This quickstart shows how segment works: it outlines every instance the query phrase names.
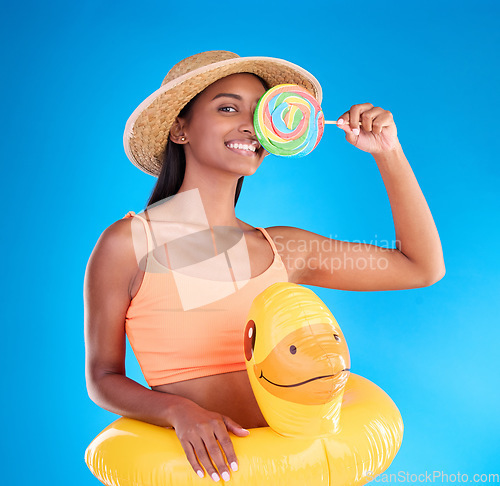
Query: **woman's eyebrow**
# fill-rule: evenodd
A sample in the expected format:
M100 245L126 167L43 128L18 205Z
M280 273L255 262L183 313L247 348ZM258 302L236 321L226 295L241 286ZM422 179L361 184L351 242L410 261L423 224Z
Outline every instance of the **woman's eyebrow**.
M220 93L213 98L212 101L220 97L228 97L236 99L241 101L242 99L242 97L240 95L228 93Z

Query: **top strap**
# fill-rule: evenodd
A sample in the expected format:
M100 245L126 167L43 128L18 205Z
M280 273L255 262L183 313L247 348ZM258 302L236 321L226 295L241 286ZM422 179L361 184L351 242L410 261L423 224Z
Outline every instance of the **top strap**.
M273 251L277 258L281 259L274 242L270 236L264 228L260 227L256 227L256 229L260 230L263 234L272 247Z
M147 253L152 252L155 247L153 244L153 238L150 230L149 225L146 220L137 214L133 211L129 211L122 219L130 217L136 217L142 222L145 229L147 240Z

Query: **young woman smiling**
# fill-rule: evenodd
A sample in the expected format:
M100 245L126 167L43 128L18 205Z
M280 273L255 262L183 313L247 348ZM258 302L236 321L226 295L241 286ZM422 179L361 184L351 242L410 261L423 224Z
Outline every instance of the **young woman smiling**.
M131 211L103 231L88 261L84 286L87 391L97 405L114 413L165 427L173 427L195 472L203 478L205 471L216 481L229 478L239 465L228 432L241 436L249 435L246 429L266 426L247 378L242 342L246 316L254 297L274 282L281 281L345 290L390 290L429 286L443 277L445 270L439 236L430 211L399 142L392 113L368 103L354 105L337 120L349 143L373 155L383 179L391 203L398 247L384 250L374 245L339 242L296 227L255 228L237 218L234 210L245 177L254 174L267 155L254 134L253 115L258 101L266 90L278 84L292 83L307 87L321 102L321 87L314 77L300 67L279 59L255 57L245 59L226 51L212 51L190 56L171 69L160 88L143 102L126 123L124 142L129 159L142 170L159 178L142 216ZM127 334L151 390L125 376L125 341ZM353 264L333 267L331 262L348 260Z

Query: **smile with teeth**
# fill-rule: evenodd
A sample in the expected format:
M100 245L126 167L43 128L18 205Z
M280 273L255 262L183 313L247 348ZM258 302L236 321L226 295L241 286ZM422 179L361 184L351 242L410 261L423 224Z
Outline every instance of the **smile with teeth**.
M254 145L238 143L225 143L226 147L235 149L244 150L252 152L256 152L258 148Z

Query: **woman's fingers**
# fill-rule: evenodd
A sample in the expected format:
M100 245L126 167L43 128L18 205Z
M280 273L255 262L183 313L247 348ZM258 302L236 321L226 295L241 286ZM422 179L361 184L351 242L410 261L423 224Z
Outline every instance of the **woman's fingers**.
M229 471L224 456L214 435L208 430L201 434L192 435L189 440L181 440L181 444L186 454L188 461L196 474L200 477L204 477L206 471L209 476L215 481L219 481L221 476L227 482L230 478ZM234 450L231 452L234 454Z
M233 433L238 436L245 436L249 435L250 432L242 427L240 425L230 418L226 416L222 416L222 417L227 429Z
M374 131L374 128L377 128L377 125L374 125L374 119L386 111L379 107L373 107L365 111L361 112L361 119L362 127L365 131L369 132Z
M371 103L355 104L337 120L337 126L343 130L347 141L361 150L374 154L394 150L398 147L397 130L394 122L392 113L379 107L374 107Z
M205 448L198 453L198 448L196 451L198 458L214 481L218 481L220 476L225 481L229 481L230 477L229 465L233 471L238 471L238 463L236 455L228 430L235 431L244 436L250 433L228 417L222 415L222 420L213 420L213 433L209 428L201 437Z
M200 438L196 438L198 439L193 440L193 446L199 461L202 465L209 476L215 481L219 481L220 479L218 472L214 466L208 453L204 441ZM198 476L200 474L197 472Z
M351 135L351 138L353 133L355 134L353 135L359 135L359 127L354 130L358 130L354 132L350 125L350 113L351 112L347 111L337 120L337 127L338 127L344 130L346 134L346 137Z
M347 133L351 132L358 136L361 127L367 132L372 132L375 134L380 134L382 130L383 126L387 126L392 120L392 114L380 107L375 107L370 103L364 103L362 104L354 105L337 120L337 126L344 129ZM339 123L341 119L344 123Z
M193 469L200 477L204 477L204 469L214 481L219 481L221 477L227 482L230 478L230 468L234 471L238 471L238 463L234 448L229 434L229 430L239 436L247 436L249 432L231 419L223 415L206 410L194 404L186 406L186 413L176 415L172 423L190 464Z
M350 114L349 121L350 126L355 134L354 130L357 129L359 130L359 122L361 121L361 113L370 109L374 106L370 103L364 103L362 104L358 104L351 107L349 111Z
M383 127L390 126L393 122L393 116L391 112L386 110L385 110L380 109L383 111L381 113L377 115L373 122L373 133L378 134L382 132Z
M197 457L193 446L191 442L187 441L181 441L181 444L185 452L187 458L194 471L198 474L199 477L204 477L205 474L202 466L199 462Z
M230 478L230 473L223 454L215 436L209 433L209 435L202 437L204 445L203 449L198 455L198 448L196 451L201 462L204 466L207 472L215 482L220 480L219 474L227 482Z
M218 441L227 459L227 461L233 471L238 471L238 460L232 442L228 433L228 430L239 436L245 436L249 434L249 431L245 429L228 417L226 416L222 416L224 421L225 427L223 426L217 430L216 435Z
M346 128L349 124L349 111L347 111L338 118L337 123L336 123L339 128Z

